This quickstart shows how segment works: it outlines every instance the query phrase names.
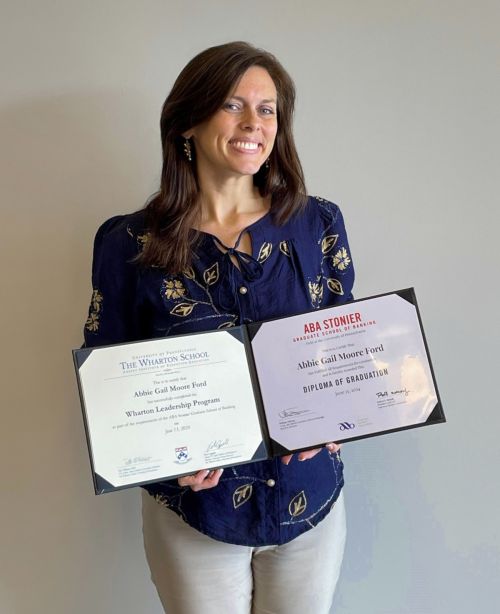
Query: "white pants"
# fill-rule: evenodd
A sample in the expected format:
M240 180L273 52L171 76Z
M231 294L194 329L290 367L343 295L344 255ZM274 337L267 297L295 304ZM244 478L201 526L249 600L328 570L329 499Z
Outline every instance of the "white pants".
M166 614L276 614L329 614L342 560L346 535L344 502L342 493L328 516L315 527L288 543L280 546L251 547L228 544L208 537L189 526L173 512L143 491L143 532L146 555L151 571L151 575Z

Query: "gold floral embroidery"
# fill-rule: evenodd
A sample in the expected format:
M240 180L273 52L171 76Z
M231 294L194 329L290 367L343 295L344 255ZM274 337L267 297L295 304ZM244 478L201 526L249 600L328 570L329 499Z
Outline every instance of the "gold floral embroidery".
M207 285L212 285L218 281L219 277L219 267L217 261L216 263L204 271L203 276L204 280Z
M323 296L323 287L319 280L315 282L309 282L308 285L311 301L314 308L321 303Z
M235 322L231 321L227 322L225 322L218 326L218 329L225 329L230 328L235 326Z
M192 267L188 266L183 272L183 275L188 279L193 280L195 277L195 273Z
M235 509L236 509L245 503L249 500L252 494L253 490L253 484L245 484L240 486L234 491L233 496L233 505Z
M289 247L287 241L281 241L279 245L279 248L281 252L285 255L289 257L290 256L290 252Z
M321 245L321 249L323 254L325 254L332 250L335 245L338 239L339 234L334 234L336 235L329 235L323 238Z
M144 246L149 239L150 238L150 234L151 233L147 232L137 236L137 240L140 245L143 246Z
M89 315L86 321L85 327L88 331L93 332L97 332L99 328L99 315L95 313L89 313Z
M185 317L189 315L192 311L196 303L188 304L190 303L180 303L175 306L170 312L172 315L176 315L181 317Z
M170 505L170 501L169 497L163 494L157 494L153 495L153 497L157 503L168 507Z
M94 288L91 301L91 305L92 309L96 312L99 312L101 308L101 304L103 300L103 297L99 290L95 289Z
M138 244L142 247L144 247L145 243L149 240L151 232L145 232L136 236L134 234L130 226L128 225L126 229L129 236L136 239Z
M216 262L201 273L202 280L196 278L198 274L190 264L182 272L182 280L178 277L166 277L163 282L163 295L167 302L172 301L168 306L169 313L180 318L187 318L184 322L189 321L188 316L195 311L197 321L214 317L219 318L220 328L229 328L235 325L236 314L225 314L234 320L227 322L228 318L216 307L211 287L219 280L220 271L218 262ZM204 312L202 306L206 306L213 314L209 315ZM192 290L198 295L196 299L191 296ZM171 328L182 324L177 321ZM201 291L205 296L199 296Z
M268 259L271 254L272 250L272 244L269 242L265 242L261 247L257 258L258 262L262 264L264 261Z
M306 510L307 506L307 500L304 491L302 491L294 497L290 502L289 507L289 512L292 517L296 517L302 514Z
M332 278L328 278L327 281L327 285L330 291L334 293L339 295L343 295L344 293L342 285L340 281L336 279Z
M92 294L88 318L85 324L86 329L91 332L95 332L99 329L100 323L100 314L102 306L103 297L98 289L94 289Z
M175 299L182 298L186 294L186 290L184 286L180 280L173 279L175 280L165 280L165 294L168 299Z
M351 260L345 247L342 247L335 255L332 260L333 266L337 268L342 271L346 269L349 264L350 264Z

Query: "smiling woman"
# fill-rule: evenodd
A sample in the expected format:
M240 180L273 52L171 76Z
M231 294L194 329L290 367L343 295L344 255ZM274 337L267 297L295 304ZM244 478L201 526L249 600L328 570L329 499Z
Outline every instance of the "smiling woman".
M350 300L354 274L342 214L336 205L323 199L306 196L303 176L292 133L295 91L292 80L273 55L241 41L209 48L194 58L181 72L163 106L161 121L163 164L160 188L143 210L110 219L99 228L94 245L93 292L85 334L87 347L214 329L308 311ZM152 577L166 611L181 614L228 612L240 614L274 612L327 614L330 609L344 549L343 467L338 446L333 445L265 461L197 473L174 480L146 485L143 495L143 526L145 549ZM209 410L213 400L200 397L196 402Z
M289 75L272 54L242 42L236 42L207 49L191 60L178 76L164 104L160 123L163 154L163 164L160 190L151 200L146 209L149 232L140 260L145 265L161 266L173 273L185 269L192 259L196 246L202 239L199 230L215 234L226 244L234 244L242 230L272 208L274 217L278 223L284 222L305 205L306 200L303 173L294 142L292 127L295 96L295 87ZM236 205L238 214L219 223L219 211L232 213ZM243 247L250 251L248 240L243 239ZM208 196L217 192L217 204ZM226 232L231 225L234 232Z
M272 152L277 131L276 99L277 95L275 85L268 72L260 66L253 66L244 73L226 102L211 118L185 132L183 136L194 141L197 158L197 171L200 182L205 184L214 180L218 182L221 176L238 178L247 175L252 176L256 174Z

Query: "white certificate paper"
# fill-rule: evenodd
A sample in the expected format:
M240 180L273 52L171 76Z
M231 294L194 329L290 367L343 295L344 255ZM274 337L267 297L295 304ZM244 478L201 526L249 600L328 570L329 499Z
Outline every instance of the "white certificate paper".
M212 468L242 463L267 457L245 344L246 333L242 328L233 332L220 331L127 344L78 350L74 352L91 458L96 494L194 472L202 468Z
M410 289L282 319L251 325L252 347L272 448L275 454L312 447L328 442L340 442L444 420L420 323L413 291Z

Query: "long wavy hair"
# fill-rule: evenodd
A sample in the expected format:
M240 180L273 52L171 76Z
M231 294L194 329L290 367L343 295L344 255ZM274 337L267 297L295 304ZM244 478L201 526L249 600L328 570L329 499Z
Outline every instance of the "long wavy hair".
M158 266L170 273L180 273L191 263L200 234L195 230L201 216L198 184L196 170L196 152L192 146L192 162L185 155L183 133L209 119L220 109L244 73L252 66L259 66L267 70L277 89L277 113L278 127L275 143L268 162L252 178L262 197L271 196L271 212L277 224L283 224L306 203L303 172L294 142L292 126L295 98L295 88L292 79L274 56L245 42L232 42L206 49L191 60L178 76L163 106L160 123L163 160L160 189L146 204L146 224L150 235L138 260L145 266Z

